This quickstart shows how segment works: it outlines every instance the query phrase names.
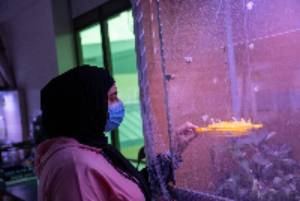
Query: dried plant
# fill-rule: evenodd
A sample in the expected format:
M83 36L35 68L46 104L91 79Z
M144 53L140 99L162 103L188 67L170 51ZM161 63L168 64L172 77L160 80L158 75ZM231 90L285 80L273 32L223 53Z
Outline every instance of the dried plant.
M221 179L217 186L217 194L223 196L237 200L248 201L296 201L300 200L300 167L294 159L292 159L291 154L292 150L290 146L286 144L276 145L267 142L276 134L274 133L256 133L243 138L233 140L227 150L232 156L233 161L237 163L237 168L234 169Z

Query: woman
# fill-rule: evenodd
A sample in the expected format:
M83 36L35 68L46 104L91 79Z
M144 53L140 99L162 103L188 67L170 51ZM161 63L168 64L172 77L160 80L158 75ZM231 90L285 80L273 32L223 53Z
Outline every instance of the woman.
M112 78L106 70L100 68L88 66L81 66L73 69L53 79L42 89L41 94L42 125L46 135L47 140L43 141L37 148L36 163L36 172L39 179L38 196L38 201L94 201L98 200L103 201L136 201L151 200L151 194L146 179L115 149L109 145L103 132L116 128L122 121L124 114L124 110L123 105L117 96L117 91ZM197 126L187 123L177 130L177 136L179 136L178 153L182 152L189 142L195 135L194 130Z

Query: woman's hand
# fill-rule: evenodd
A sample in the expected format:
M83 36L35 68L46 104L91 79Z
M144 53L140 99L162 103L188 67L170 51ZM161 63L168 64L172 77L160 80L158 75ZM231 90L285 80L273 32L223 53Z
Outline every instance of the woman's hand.
M175 131L175 138L173 150L176 154L181 155L187 147L191 141L197 137L196 130L197 127L199 127L195 125L190 122L186 122L177 129Z

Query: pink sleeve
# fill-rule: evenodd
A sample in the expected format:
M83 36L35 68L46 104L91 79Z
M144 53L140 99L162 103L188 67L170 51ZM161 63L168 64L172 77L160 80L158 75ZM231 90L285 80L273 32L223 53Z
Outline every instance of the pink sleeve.
M50 194L50 199L48 200L55 201L102 201L111 200L109 196L112 196L110 188L105 179L100 175L98 171L89 167L85 165L78 165L71 164L69 165L65 165L57 171L57 173L51 183Z

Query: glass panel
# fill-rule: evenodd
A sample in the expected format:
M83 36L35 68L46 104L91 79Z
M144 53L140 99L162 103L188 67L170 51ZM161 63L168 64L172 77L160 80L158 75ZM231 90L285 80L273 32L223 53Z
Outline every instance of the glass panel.
M155 66L165 72L165 87L168 117L169 135L173 142L177 139L172 131L186 121L190 121L199 126L197 138L191 142L183 154L183 163L175 170L176 180L176 187L183 189L189 194L179 193L177 200L228 200L212 196L216 195L236 200L258 201L265 200L300 200L300 148L299 144L300 112L300 59L299 55L300 47L300 5L298 0L266 0L262 1L254 0L214 0L206 1L184 0L173 1L156 1L158 15L152 19L144 19L144 24L148 29L150 23L158 28L158 32L149 34L145 28L145 35L147 43L154 42L153 46L159 44L163 60L162 65ZM147 142L148 148L156 143L160 138ZM137 12L137 16L150 16L152 9L148 13L141 15ZM152 87L156 85L156 80L150 80ZM154 62L148 52L149 59L148 63ZM155 174L154 182L159 180ZM153 115L160 116L161 113Z
M96 24L84 29L79 32L80 42L81 58L80 64L87 64L102 67L104 66L103 59L102 41L101 34L101 29L99 24Z
M143 145L143 137L141 116L140 111L138 82L136 66L135 41L133 30L133 20L131 11L125 11L118 15L108 21L108 26L110 42L113 70L113 74L117 84L118 90L118 95L125 105L126 111L125 119L119 128L119 135L121 152L127 157L131 159L136 159L138 151Z

